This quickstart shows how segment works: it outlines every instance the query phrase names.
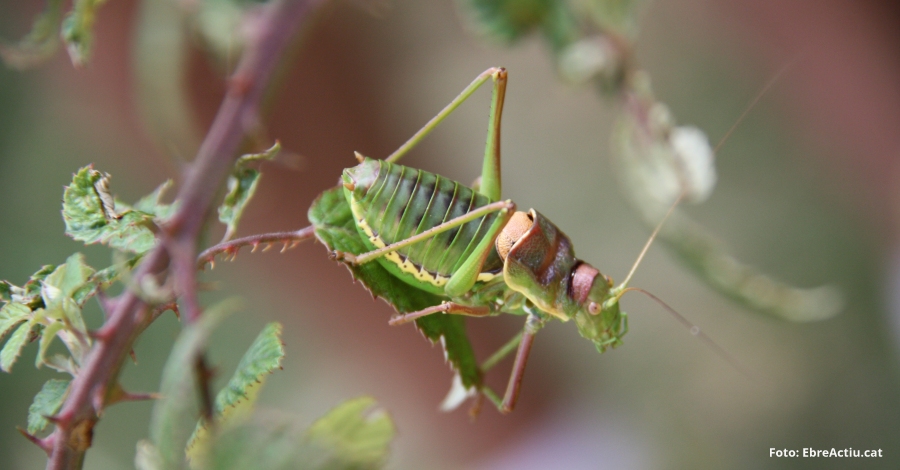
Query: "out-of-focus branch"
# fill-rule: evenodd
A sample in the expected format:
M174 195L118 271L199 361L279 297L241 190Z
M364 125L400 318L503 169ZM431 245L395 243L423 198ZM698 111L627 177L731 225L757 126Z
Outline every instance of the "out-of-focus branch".
M178 295L182 296L186 323L193 323L201 314L196 291L196 248L197 240L214 198L233 164L244 136L258 124L260 101L290 41L312 8L323 0L275 0L266 6L264 12L257 21L255 31L235 72L229 81L227 93L194 162L187 168L182 188L178 196L179 210L165 227L161 243L150 253L136 270L133 276L139 286L145 276L164 277L170 264ZM121 365L130 352L135 339L154 318L150 308L134 290L127 290L110 304L114 306L103 326L95 333L95 344L73 382L61 410L52 420L56 426L55 431L42 441L41 447L49 451L48 469L81 469L86 450L90 447L94 426L117 380Z

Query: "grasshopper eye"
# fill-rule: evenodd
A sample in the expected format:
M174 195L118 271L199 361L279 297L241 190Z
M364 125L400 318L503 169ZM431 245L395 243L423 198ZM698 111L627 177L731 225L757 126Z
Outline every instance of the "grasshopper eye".
M596 303L597 302L591 302L588 306L588 310L591 315L598 315L601 311L601 306Z

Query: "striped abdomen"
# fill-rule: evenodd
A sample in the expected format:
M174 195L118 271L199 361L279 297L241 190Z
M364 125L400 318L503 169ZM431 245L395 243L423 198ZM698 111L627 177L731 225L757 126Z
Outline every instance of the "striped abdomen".
M459 183L432 173L379 160L365 159L360 165L344 170L343 178L345 185L345 193L350 204L359 231L371 250L406 239L492 202L489 198ZM492 212L459 227L455 227L378 259L394 275L412 285L432 292L443 293L443 286L470 255L498 215ZM501 273L502 263L496 253L492 253L485 264L484 272L478 280L486 281Z

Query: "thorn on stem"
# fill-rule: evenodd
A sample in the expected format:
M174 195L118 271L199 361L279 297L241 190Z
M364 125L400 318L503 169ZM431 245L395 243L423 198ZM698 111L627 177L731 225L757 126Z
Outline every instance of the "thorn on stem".
M132 393L128 392L123 398L122 401L135 401L156 400L161 398L162 396L161 394L153 392L139 393Z
M117 302L116 299L108 297L105 291L101 290L97 290L97 298L101 305L104 314L104 318L109 318L110 312L114 311Z
M125 391L118 383L114 392L110 395L108 402L108 406L115 403L137 401L154 400L159 398L162 396L157 393L134 393Z
M55 438L53 434L45 438L39 438L29 433L24 429L17 426L16 429L27 439L39 447L46 452L49 457L51 455Z
M137 362L136 354L134 350L135 349L131 349L129 353L130 356L134 364L137 365L138 360Z
M247 94L253 86L254 82L253 78L244 73L237 73L228 79L228 87L227 91L229 95L238 98Z
M100 328L94 332L94 336L97 341L108 342L112 339L115 334L114 328L107 323Z
M46 415L42 416L48 421L53 424L59 426L64 426L66 420L62 417L58 415Z

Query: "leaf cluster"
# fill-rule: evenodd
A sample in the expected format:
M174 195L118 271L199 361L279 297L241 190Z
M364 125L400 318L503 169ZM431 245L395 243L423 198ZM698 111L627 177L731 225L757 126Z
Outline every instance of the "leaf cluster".
M123 253L114 265L98 270L88 265L82 253L74 253L61 265L46 265L33 274L25 284L18 286L8 281L0 281L0 298L4 303L0 313L0 342L9 335L0 352L0 369L9 373L28 343L38 342L35 367L45 366L73 377L77 376L87 354L93 346L94 340L85 323L83 311L87 302L108 289L116 282L124 280L137 262L157 242L153 230L157 222L171 214L173 207L159 202L168 182L132 207L115 200L109 192L109 176L85 166L75 174L71 184L64 189L63 215L68 235L86 244L103 243ZM70 380L50 379L37 395L29 411L27 432L34 434L43 431L49 423L46 417L56 414L67 393ZM57 337L65 348L65 352L49 355L48 351Z
M62 42L73 64L77 67L85 65L90 59L94 43L94 28L99 8L108 0L73 0L69 11L64 11L65 2L61 0L47 0L44 10L33 21L31 30L17 42L0 41L0 59L9 67L24 70L41 64L54 56ZM223 62L243 48L243 37L239 32L247 11L265 1L261 0L201 0L190 8L182 8L194 12L189 18L200 39L214 57Z
M64 14L62 9L64 4L63 0L48 0L44 11L36 17L30 32L17 43L0 43L0 57L8 66L20 69L26 69L39 64L53 56L58 48L61 40L65 46L72 62L76 66L84 65L89 59L93 43L93 29L98 8L106 0L73 0L71 10Z
M279 323L268 324L244 356L230 381L216 396L212 418L198 421L196 363L215 327L233 306L228 303L209 309L197 324L186 327L176 342L162 377L161 398L154 409L149 440L140 442L135 464L142 469L182 468L189 463L192 469L227 469L248 468L248 461L258 468L290 468L300 461L311 462L310 468L378 467L385 461L394 430L390 418L367 397L345 402L305 431L288 422L257 422L253 410L260 391L270 373L281 368L284 352ZM134 285L130 275L139 260L160 243L158 233L177 206L162 202L170 181L131 205L116 199L110 189L110 176L88 166L77 171L63 193L63 213L67 235L86 244L103 244L114 250L116 263L100 271L88 265L83 254L75 253L59 266L46 265L21 286L0 280L0 341L9 336L0 353L0 368L8 373L28 342L39 342L36 367L44 365L75 378L94 344L96 333L87 329L82 311L89 299L99 296L103 308L106 291L117 281L157 306L146 320L145 327L167 308L174 308L174 294L166 289L145 285ZM238 160L229 179L228 190L219 209L220 219L232 234L260 179L260 171L249 166L254 161L273 158L279 148L278 144L263 153L246 155ZM48 379L29 408L27 432L32 438L46 429L70 392L71 379ZM106 394L106 404L136 398L116 382ZM49 355L48 349L57 337L66 348L66 354Z

